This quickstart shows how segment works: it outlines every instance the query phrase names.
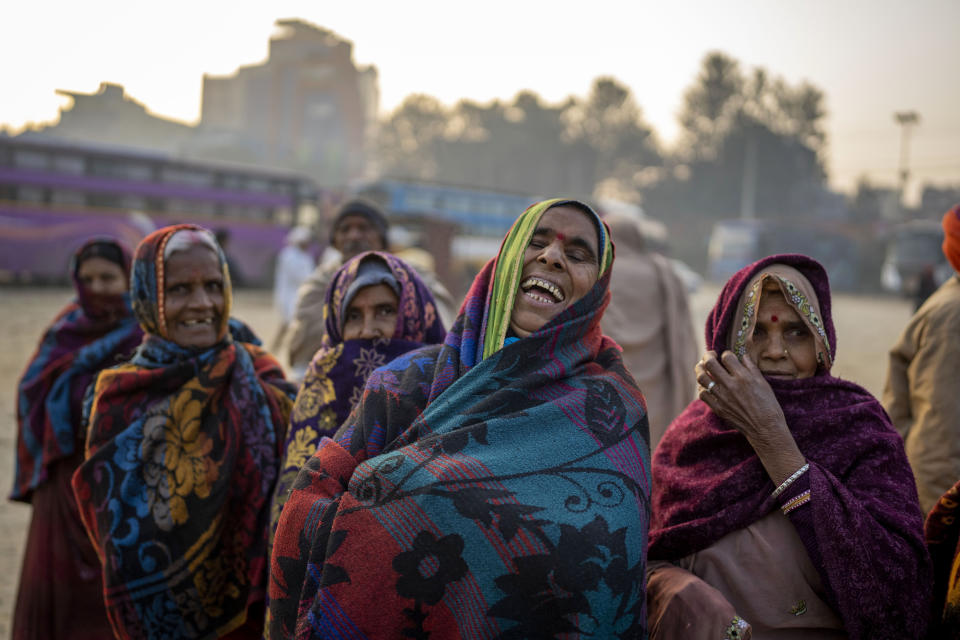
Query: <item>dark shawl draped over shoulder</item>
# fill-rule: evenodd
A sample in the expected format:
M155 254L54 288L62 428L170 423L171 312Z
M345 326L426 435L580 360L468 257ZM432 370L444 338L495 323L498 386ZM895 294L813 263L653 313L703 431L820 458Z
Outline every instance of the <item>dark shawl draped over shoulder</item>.
M274 546L270 585L271 637L605 637L645 636L645 538L649 518L648 431L642 396L622 364L617 346L600 331L600 319L607 304L612 246L600 221L601 278L589 293L530 336L503 346L505 333L522 267L523 253L543 212L565 201L546 201L529 208L516 222L499 253L477 276L444 345L410 351L369 376L361 402L334 439L325 439L302 470L282 514Z
M402 354L425 345L442 343L446 333L438 314L433 296L413 268L401 259L384 252L365 252L349 260L335 273L327 290L323 310L325 329L322 345L311 361L294 405L290 426L284 446L284 456L274 498L271 518L272 530L276 527L277 518L299 470L315 451L322 437L331 437L360 400L365 382L373 370L391 361ZM344 341L342 333L344 302L352 284L356 281L359 265L367 259L383 261L393 276L399 288L396 326L391 339L356 339Z
M214 638L243 626L255 635L262 629L268 562L266 555L269 506L294 393L274 358L258 347L259 342L243 324L229 318L231 288L225 258L215 243L224 278L224 307L217 344L205 350L184 348L168 340L162 302L165 245L177 231L210 233L194 225L179 225L154 231L139 244L134 261L132 289L134 312L148 335L130 363L103 372L97 377L90 412L87 457L72 481L84 523L103 563L105 603L117 638Z
M62 309L43 336L18 385L17 404L18 431L15 476L10 499L29 502L34 489L47 480L51 465L81 450L83 434L79 432L83 394L99 370L126 360L140 342L143 334L131 311L128 294L96 295L87 290L78 279L79 257L88 253L93 245L110 244L122 257L124 275L130 277L130 254L128 249L113 239L95 238L84 244L74 255L71 265L71 275L78 298Z
M809 487L812 498L809 504L791 511L789 515L823 581L829 598L851 638L922 638L927 625L931 583L930 560L923 542L923 522L914 481L901 440L877 400L860 386L829 375L830 356L814 377L791 381L769 380L791 432L811 468L795 485ZM752 524L779 506L771 496L774 487L753 449L739 432L722 421L701 400L696 400L670 425L653 459L653 515L649 558L673 561L708 547L727 534ZM731 347L731 332L743 320L741 298L748 284L769 267L780 264L795 268L808 280L817 299L831 356L837 352L827 275L819 263L803 255L778 255L763 259L736 273L724 287L706 323L706 344L718 354ZM792 302L799 309L806 302L798 290Z

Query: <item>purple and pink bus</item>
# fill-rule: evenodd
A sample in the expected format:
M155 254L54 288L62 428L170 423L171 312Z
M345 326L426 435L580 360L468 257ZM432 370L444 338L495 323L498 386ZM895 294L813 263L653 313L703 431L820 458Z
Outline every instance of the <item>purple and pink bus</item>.
M192 222L229 235L225 247L237 282L252 285L267 285L272 282L273 264L291 225L315 220L320 194L310 181L293 173L183 160L161 154L77 143L0 138L0 282L62 282L66 277L71 254L88 238L105 234L125 241L132 247L151 230L173 223Z

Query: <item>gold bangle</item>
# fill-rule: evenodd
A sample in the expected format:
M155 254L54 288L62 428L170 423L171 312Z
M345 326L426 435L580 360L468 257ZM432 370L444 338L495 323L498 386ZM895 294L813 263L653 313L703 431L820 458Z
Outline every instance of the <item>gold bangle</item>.
M796 471L782 483L773 491L772 496L774 498L778 497L782 493L795 481L806 472L809 470L809 463L806 463Z
M811 494L809 488L789 501L781 507L782 512L786 515L795 509L811 501Z

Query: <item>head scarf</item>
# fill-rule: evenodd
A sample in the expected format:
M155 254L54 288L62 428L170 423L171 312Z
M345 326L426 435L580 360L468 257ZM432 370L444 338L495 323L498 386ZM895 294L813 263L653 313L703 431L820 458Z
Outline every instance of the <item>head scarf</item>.
M217 254L223 277L223 309L217 335L218 341L223 341L228 334L232 295L232 290L229 272L225 255L215 240L212 233L200 226L188 224L181 224L158 229L146 237L137 247L133 269L131 288L133 310L145 333L170 341L164 312L165 294L165 262L174 252L196 245L207 247Z
M335 273L327 290L323 314L326 327L322 345L310 364L294 406L291 425L284 448L285 454L274 498L272 520L274 527L293 481L300 469L315 451L322 437L331 437L360 399L365 381L373 370L391 361L402 354L425 345L441 343L446 333L437 313L434 298L413 268L397 257L384 252L365 252L348 261ZM377 275L374 279L367 279L367 286L378 283L387 275L394 282L398 295L397 323L391 340L356 339L344 341L342 333L345 310L366 268L372 264L381 266L386 272L366 270L367 275Z
M830 376L828 360L813 377L795 380L768 380L798 447L811 466L801 481L810 483L810 504L790 514L792 518L809 517L809 529L798 525L798 532L827 589L827 596L852 638L903 636L922 637L929 595L929 560L922 542L922 521L914 481L900 439L878 401L860 386ZM697 399L669 426L655 453L653 463L653 520L650 537L650 558L674 561L712 545L725 535L748 526L779 507L771 493L774 487L748 440ZM809 324L823 328L819 334L831 356L836 353L836 335L832 319L828 277L822 266L808 256L789 254L767 257L737 272L725 285L706 323L706 347L720 353L744 338L737 332L752 329L751 293L767 274L790 294L785 298ZM808 316L818 312L819 323Z
M400 287L398 281L384 261L376 258L369 258L360 262L353 281L342 296L339 311L340 316L338 323L341 330L345 321L346 311L358 293L365 288L382 284L393 290L395 296L400 296Z
M131 313L128 294L96 295L86 289L79 280L78 270L85 259L101 257L119 264L127 278L130 272L130 253L126 247L114 239L96 238L85 243L74 255L70 267L77 298L62 310L47 330L20 379L17 396L17 457L11 499L29 501L33 490L47 479L50 467L54 462L72 455L82 447L81 410L83 393L99 369L111 366L129 357L141 340L142 333Z
M740 321L731 332L725 349L733 351L741 359L747 352L746 344L754 331L757 319L757 309L766 283L771 282L776 285L786 300L795 310L813 336L819 372L828 373L833 364L833 348L827 344L827 330L823 323L819 300L811 284L803 274L795 268L782 264L769 264L753 276L743 289L736 308L736 316ZM821 292L827 305L830 303L829 290ZM831 343L835 345L835 334L831 321L830 331L833 336Z
M622 365L616 344L602 335L599 322L608 303L612 249L600 222L584 204L575 205L597 222L602 276L589 292L532 334L484 355L486 334L504 329L500 320L512 307L517 281L518 256L543 212L562 201L554 200L528 208L505 239L502 252L478 274L443 345L410 351L369 375L360 403L332 440L325 438L301 471L281 515L274 546L270 601L273 636L309 631L383 637L471 637L643 637L645 625L645 544L649 496L647 425L641 393Z
M945 235L944 241L942 247L943 252L955 271L960 272L960 203L945 213L942 220L942 225Z
M201 637L226 633L245 624L255 629L263 623L260 612L266 584L266 551L269 498L273 490L294 389L284 381L280 365L258 346L255 336L239 322L229 319L230 289L224 254L214 244L224 275L224 311L219 342L207 349L187 349L168 340L163 311L165 251L173 235L209 246L206 231L191 224L162 228L147 236L136 249L132 287L136 316L148 335L129 363L102 372L97 378L90 403L87 457L72 480L85 526L103 564L106 607L116 634L120 638Z

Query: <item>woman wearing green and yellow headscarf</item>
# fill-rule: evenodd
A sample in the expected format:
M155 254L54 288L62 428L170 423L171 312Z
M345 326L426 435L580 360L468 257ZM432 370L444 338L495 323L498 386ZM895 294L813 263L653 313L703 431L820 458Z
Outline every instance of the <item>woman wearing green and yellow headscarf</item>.
M645 625L645 542L649 519L648 427L642 395L623 366L617 346L600 332L600 319L608 302L613 248L606 228L588 205L572 200L547 200L531 207L514 223L499 252L478 275L444 344L410 351L370 375L360 402L333 439L324 439L295 482L276 531L270 580L271 638L351 633L368 637L578 637L643 637Z

